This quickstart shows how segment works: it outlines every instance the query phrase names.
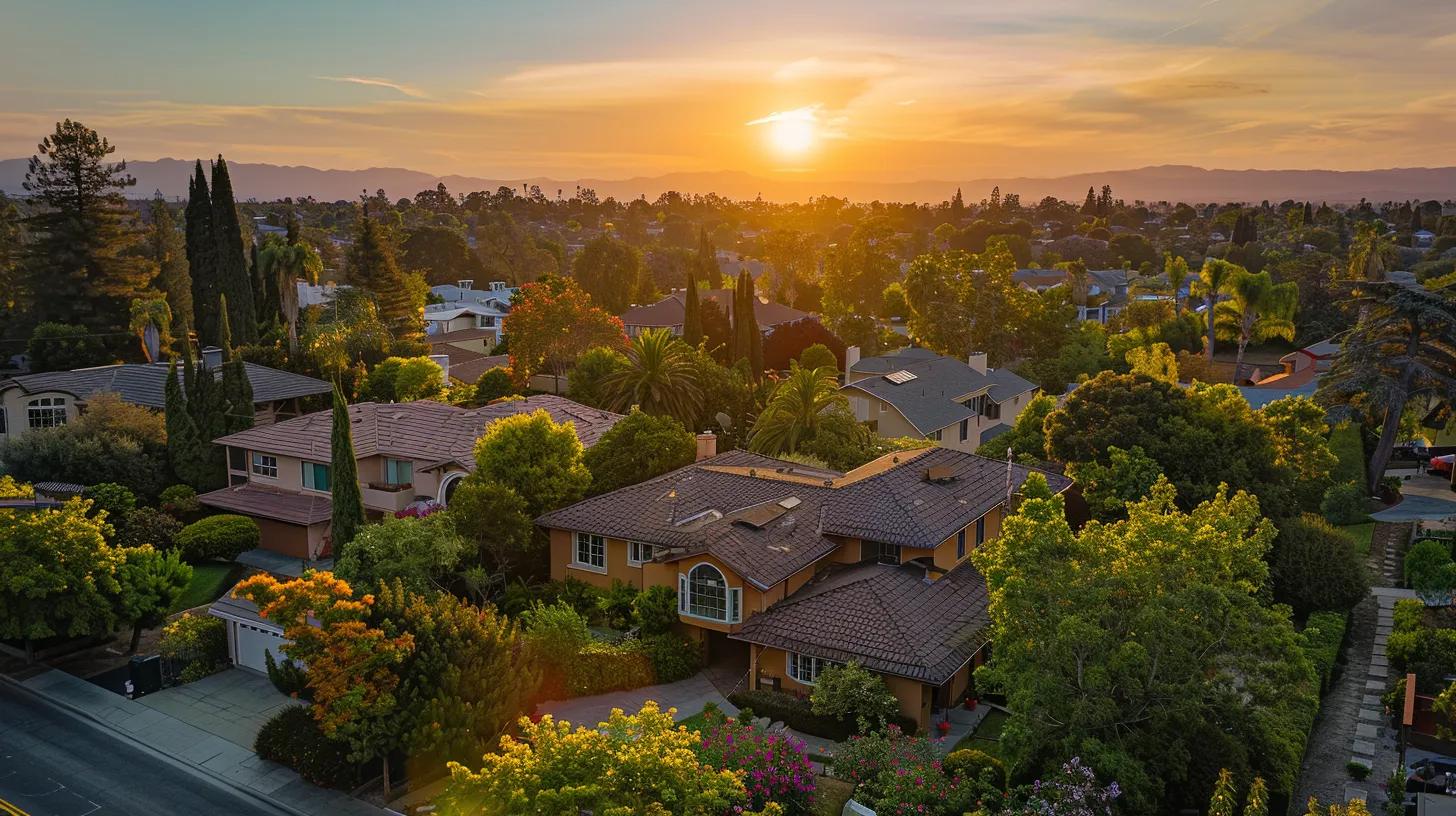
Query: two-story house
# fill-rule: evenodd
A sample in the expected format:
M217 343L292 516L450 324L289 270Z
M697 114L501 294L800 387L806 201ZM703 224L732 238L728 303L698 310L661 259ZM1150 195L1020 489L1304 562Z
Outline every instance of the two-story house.
M556 422L571 422L584 446L592 445L622 417L552 395L539 395L470 409L429 401L402 403L359 403L348 407L361 495L367 515L375 517L400 512L416 502L432 501L447 506L456 484L475 469L473 450L476 441L497 418L544 409ZM214 443L227 447L229 486L198 497L207 506L252 517L260 524L262 547L297 558L313 560L331 555L331 459L332 411L319 411L288 421L220 437Z
M1038 387L1007 369L989 369L984 353L972 353L966 361L941 355L927 349L909 347L876 357L856 359L857 349L847 351L844 392L857 419L867 423L884 437L916 437L934 441L939 446L973 453L982 443L1010 429Z
M824 668L854 660L882 676L899 701L901 712L928 728L933 710L954 704L966 693L973 667L984 660L988 619L986 582L966 556L998 532L1009 502L1031 469L941 447L890 454L844 474L739 451L709 457L668 474L547 513L536 521L549 531L552 578L574 578L605 588L617 579L636 587L667 586L676 589L681 630L702 644L713 662L746 667L745 684L807 694ZM1065 491L1072 482L1061 475L1046 473L1053 490Z

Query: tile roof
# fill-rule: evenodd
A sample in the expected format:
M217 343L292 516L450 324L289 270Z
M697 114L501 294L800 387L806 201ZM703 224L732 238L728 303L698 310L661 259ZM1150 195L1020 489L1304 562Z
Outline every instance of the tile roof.
M168 370L167 363L121 364L74 370L19 375L0 384L0 388L13 383L28 393L47 391L60 391L73 394L80 399L86 399L99 392L116 392L125 402L160 409L165 406L165 386ZM253 389L255 403L264 403L331 392L331 386L322 380L290 372L246 362L244 366ZM214 369L214 376L220 376L220 369Z
M842 662L857 660L868 669L937 685L944 683L988 641L988 599L985 578L967 561L930 582L925 567L914 563L895 566L870 563L835 567L765 611L750 617L731 638Z
M431 345L446 344L484 339L494 339L498 333L497 329L477 328L468 328L426 336Z
M198 501L207 506L236 513L303 525L327 522L331 519L332 509L331 499L325 495L287 491L269 486L251 483L227 487L200 495Z
M553 511L536 520L541 526L581 531L668 547L663 560L677 560L708 552L762 590L772 586L833 552L839 545L830 535L914 547L934 547L1005 500L1007 464L942 447L892 455L842 475L742 451L732 451L661 476ZM800 501L762 528L745 524L758 508L792 498ZM1062 491L1072 483L1062 475L1045 473L1052 490ZM1012 489L1018 488L1031 469L1012 465ZM936 483L925 480L930 468L945 469L951 478Z
M226 592L209 606L209 611L274 629L281 633L283 627L273 622L263 618L257 605L250 601L233 595L235 585Z
M676 291L654 304L635 306L620 316L626 326L669 327L683 325L685 312L685 292ZM781 304L758 298L754 310L756 319L761 329L812 317L809 313ZM725 315L732 319L733 289L712 289L699 291L700 300L713 300L723 308Z
M469 409L426 400L404 403L359 403L349 406L356 455L361 458L381 454L420 462L441 463L456 461L472 471L474 467L473 446L491 422L503 417L544 408L556 422L572 421L583 444L590 447L621 418L619 414L598 410L555 395L535 395L524 399L504 401L479 408ZM216 439L218 444L327 462L331 452L332 412L325 410L271 425L257 427Z
M1036 385L1006 369L989 369L982 375L965 361L948 357L920 348L906 348L890 354L860 360L851 368L852 372L874 374L846 384L841 390L857 390L876 397L892 405L922 434L928 434L977 415L955 399L984 390L993 401L1000 403L1034 389ZM901 370L910 372L916 376L900 384L885 378Z

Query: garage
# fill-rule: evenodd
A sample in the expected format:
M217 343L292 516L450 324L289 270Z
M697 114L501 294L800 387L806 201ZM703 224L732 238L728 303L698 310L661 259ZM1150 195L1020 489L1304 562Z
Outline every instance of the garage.
M229 591L209 607L209 614L226 622L229 656L234 666L262 673L266 671L266 655L271 652L276 661L283 659L282 647L288 642L283 636L281 627L260 617L256 606L248 600L233 597Z

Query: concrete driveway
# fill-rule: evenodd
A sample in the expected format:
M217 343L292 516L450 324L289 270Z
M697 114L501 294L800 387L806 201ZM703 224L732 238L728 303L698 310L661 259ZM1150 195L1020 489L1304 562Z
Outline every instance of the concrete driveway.
M135 699L141 704L251 751L258 732L265 723L283 708L299 703L276 690L267 677L240 669L229 669L194 682L166 689Z
M612 709L619 708L629 714L636 713L648 699L656 701L661 709L677 708L675 719L680 720L697 713L709 702L716 703L727 715L736 715L738 710L714 687L705 674L701 673L675 683L650 686L625 691L544 703L536 708L537 715L551 714L556 720L593 728L608 719Z

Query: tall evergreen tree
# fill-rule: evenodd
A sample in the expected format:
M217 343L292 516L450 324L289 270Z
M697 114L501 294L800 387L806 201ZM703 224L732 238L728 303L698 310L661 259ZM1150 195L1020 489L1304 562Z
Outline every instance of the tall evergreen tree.
M217 249L217 266L220 294L226 296L229 310L229 318L237 341L244 345L255 343L258 338L252 279L248 267L240 223L227 166L220 154L212 169L211 201L214 239ZM205 338L209 342L217 342L217 338Z
M208 464L197 427L191 416L178 377L178 364L175 357L170 364L165 389L164 413L167 436L168 458L175 476L184 483L200 489L209 484Z
M364 523L364 514L347 403L337 380L334 385L331 445L331 468L330 481L332 504L332 545L336 557L351 542Z
M755 281L746 270L742 272L744 282L745 300L744 320L747 325L746 333L749 343L748 347L749 351L748 358L750 363L752 377L756 381L762 378L763 372L763 356L762 333L756 318L756 310L757 296L755 290Z
M720 289L723 285L723 279L716 255L716 249L708 239L705 229L700 227L700 231L696 262L698 276L704 283L705 288L712 290Z
M1080 213L1086 215L1096 215L1098 211L1098 200L1096 192L1094 188L1089 186L1086 198L1081 208Z
M1310 227L1314 225L1314 213L1311 202L1304 202L1303 222L1306 227Z
M149 213L150 221L145 240L144 254L157 265L158 274L155 283L164 295L172 315L171 333L180 334L182 327L191 325L194 319L193 314L192 285L183 238L178 232L176 222L170 207L158 191L150 203Z
M353 242L347 256L349 282L369 292L377 303L380 317L388 325L395 339L418 339L422 333L422 299L399 267L394 246L385 228L369 217L367 206L357 223Z
M221 402L225 407L223 425L228 433L234 433L254 427L254 402L253 393L244 362L236 353L231 341L230 322L225 296L221 301L219 311L222 317L220 324L220 343L223 359L220 386Z
M193 325L200 343L211 342L217 336L218 316L216 306L222 293L217 266L217 248L214 237L211 199L207 181L201 162L197 160L193 178L189 181L189 198L184 213L185 247L190 276L194 321Z
M687 279L684 297L684 309L683 342L696 349L703 339L703 330L696 278L690 269L687 274Z
M104 342L119 354L129 349L129 303L147 288L153 271L143 259L121 253L129 239L122 223L127 209L122 191L136 183L127 173L125 162L106 162L116 148L94 131L68 118L38 144L38 153L30 158L23 186L37 207L26 223L32 237L23 255L25 291L31 294L22 314L34 324L51 321L82 325L91 333L106 335Z

